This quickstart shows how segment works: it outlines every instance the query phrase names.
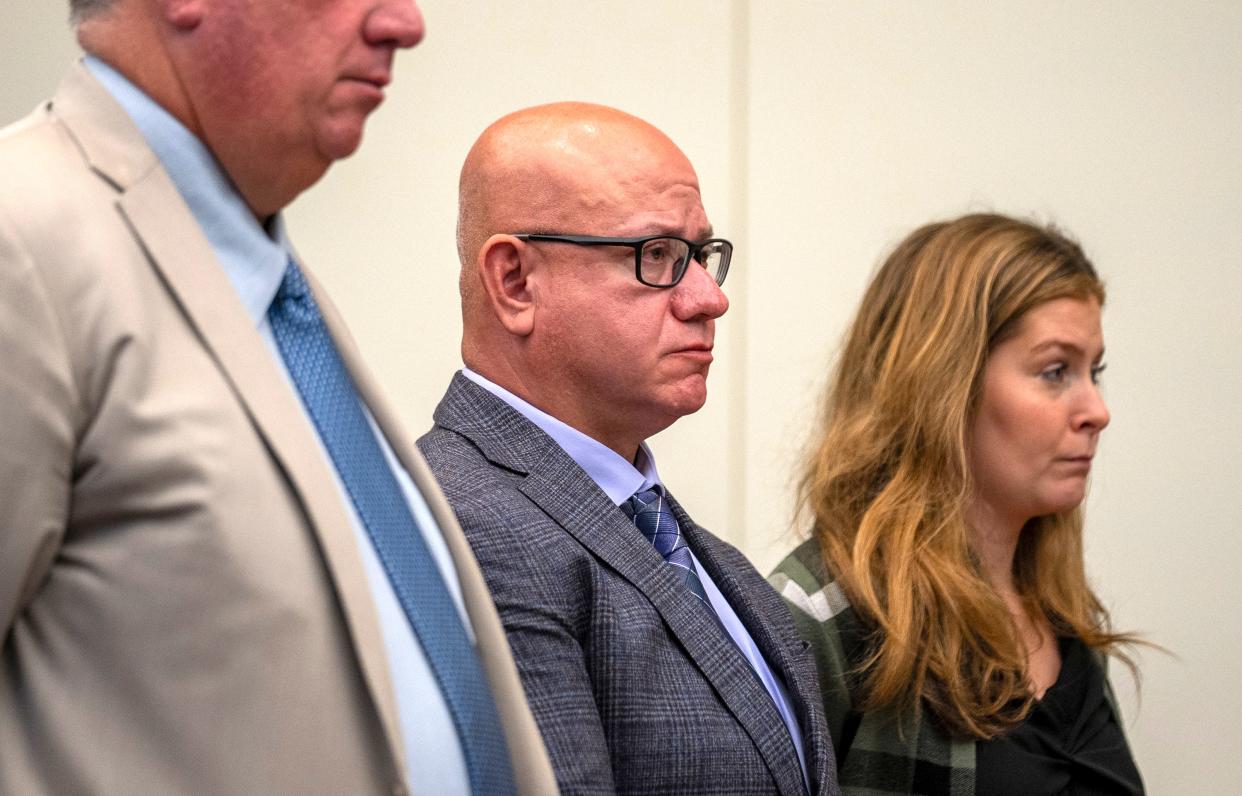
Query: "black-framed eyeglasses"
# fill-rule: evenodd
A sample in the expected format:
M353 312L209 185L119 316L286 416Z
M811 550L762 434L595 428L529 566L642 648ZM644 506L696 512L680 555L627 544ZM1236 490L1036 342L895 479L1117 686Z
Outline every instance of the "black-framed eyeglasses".
M694 242L676 236L610 237L532 233L513 234L516 239L525 241L566 243L583 246L617 246L631 248L635 254L635 276L642 284L657 288L670 288L678 284L685 274L691 261L699 262L718 285L722 285L727 274L733 247L728 240L715 238Z

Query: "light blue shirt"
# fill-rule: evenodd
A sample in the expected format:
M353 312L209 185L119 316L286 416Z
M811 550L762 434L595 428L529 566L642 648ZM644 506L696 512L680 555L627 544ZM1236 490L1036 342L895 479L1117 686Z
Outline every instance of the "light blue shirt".
M273 217L266 232L206 147L182 124L109 65L88 55L84 63L131 117L173 181L204 234L293 393L300 398L274 340L267 314L292 254L280 216ZM412 793L466 794L470 792L464 753L443 694L353 504L309 415L303 406L304 417L335 480L340 497L348 513L378 613L397 701L407 765L408 785ZM472 634L452 559L432 513L368 412L367 417L469 632Z
M662 484L655 466L654 457L645 442L640 445L636 464L629 462L607 446L535 407L524 400L468 368L462 368L463 375L505 402L533 423L556 442L595 482L614 504L620 506L637 492ZM742 622L691 549L691 556L710 602L722 624L764 685L788 729L797 752L808 791L809 785L802 732L783 682L772 670Z

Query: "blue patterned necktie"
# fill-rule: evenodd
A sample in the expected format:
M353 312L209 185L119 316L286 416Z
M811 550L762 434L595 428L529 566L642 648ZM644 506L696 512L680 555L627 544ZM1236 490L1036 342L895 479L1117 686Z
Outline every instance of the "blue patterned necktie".
M474 794L502 794L514 792L512 771L493 696L461 617L366 417L356 390L330 337L306 281L296 263L290 260L268 316L276 343L306 407L359 515L442 690L464 751L471 788Z
M667 562L678 571L683 581L692 594L699 599L711 614L716 616L697 571L688 546L683 538L676 520L668 506L662 487L658 486L638 492L620 507L634 522L638 528Z

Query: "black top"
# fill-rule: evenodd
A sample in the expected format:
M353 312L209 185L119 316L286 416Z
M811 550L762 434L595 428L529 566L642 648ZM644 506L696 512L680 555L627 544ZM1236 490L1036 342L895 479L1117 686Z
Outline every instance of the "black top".
M1144 792L1140 776L1130 753L1116 716L1106 696L1104 673L1080 638L1061 638L1062 667L1057 679L1036 704L1025 722L1001 737L976 743L976 793L980 796L1045 796L1049 794L1072 794L1076 796L1123 794L1141 796Z

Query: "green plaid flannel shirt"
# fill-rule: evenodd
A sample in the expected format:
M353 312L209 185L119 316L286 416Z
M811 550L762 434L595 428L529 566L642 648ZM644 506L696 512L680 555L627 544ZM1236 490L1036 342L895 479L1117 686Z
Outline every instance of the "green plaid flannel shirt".
M973 796L975 790L976 742L952 738L925 716L898 716L895 710L860 712L854 702L858 682L853 670L863 656L866 632L840 586L826 571L817 541L809 538L785 558L768 579L789 605L800 635L809 643L816 660L828 727L837 757L838 776L843 796L881 796L887 794L925 794L929 796ZM1097 653L1094 660L1105 670L1105 695L1124 733L1124 726L1107 674L1107 657Z
M881 794L933 794L949 796L973 796L975 788L975 744L973 740L954 740L925 718L898 716L895 711L860 712L854 702L856 680L851 670L861 658L865 641L863 628L840 586L827 574L816 540L806 540L781 563L768 579L790 606L800 635L810 643L817 664L829 729L837 757L839 782L845 796L877 796Z

